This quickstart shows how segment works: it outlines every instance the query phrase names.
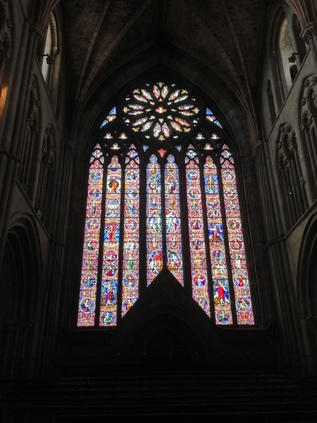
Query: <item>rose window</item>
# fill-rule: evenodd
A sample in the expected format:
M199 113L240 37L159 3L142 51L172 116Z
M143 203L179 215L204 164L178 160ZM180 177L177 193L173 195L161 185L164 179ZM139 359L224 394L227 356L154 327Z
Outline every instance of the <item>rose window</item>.
M126 125L131 127L133 131L143 135L147 139L161 140L176 139L192 130L197 125L201 111L196 100L187 89L183 89L176 86L176 84L168 85L159 81L156 85L145 84L143 88L137 88L133 90L131 96L126 97L126 103L123 109L123 118Z

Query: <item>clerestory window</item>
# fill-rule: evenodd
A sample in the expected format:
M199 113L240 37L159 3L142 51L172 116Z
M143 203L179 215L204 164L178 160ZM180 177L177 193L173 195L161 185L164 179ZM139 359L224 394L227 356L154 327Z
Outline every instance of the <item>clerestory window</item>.
M101 124L96 143L91 153L89 167L77 326L82 327L95 327L116 326L138 299L141 289L148 287L163 269L168 269L185 289L189 290L194 300L217 325L254 325L254 319L240 209L234 159L222 125L212 111L188 89L178 85L165 82L155 82L133 87L121 104L115 104Z

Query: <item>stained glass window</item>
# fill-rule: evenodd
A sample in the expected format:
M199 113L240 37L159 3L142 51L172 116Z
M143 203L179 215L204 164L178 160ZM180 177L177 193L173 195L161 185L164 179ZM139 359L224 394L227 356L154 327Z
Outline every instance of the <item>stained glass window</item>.
M85 220L77 321L78 327L94 327L115 326L128 313L140 296L140 288L146 289L164 269L170 272L184 289L190 287L192 298L216 325L254 325L253 307L238 192L238 184L234 159L229 147L229 139L224 137L223 125L210 108L203 105L202 100L189 89L165 82L154 82L135 87L127 94L123 103L113 106L102 121L97 136L98 142L92 151L89 164Z
M140 179L139 156L134 146L135 145L131 145L126 158L125 173L124 208L124 226L123 253L122 276L122 317L128 311L138 298L139 266L139 217L140 185L139 181Z

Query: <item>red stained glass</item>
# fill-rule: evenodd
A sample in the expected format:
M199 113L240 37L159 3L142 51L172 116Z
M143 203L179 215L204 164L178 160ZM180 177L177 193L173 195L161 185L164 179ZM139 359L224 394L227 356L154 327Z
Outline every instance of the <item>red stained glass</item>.
M103 155L100 146L97 145L91 157L91 161L88 180L88 191L86 203L86 215L83 248L83 253L81 271L81 279L79 299L79 305L77 322L77 326L94 326L95 322L96 295L97 289L100 232L101 218L100 214L102 198L103 174Z
M146 207L147 213L146 212L147 220L147 284L148 286L163 268L163 256L162 233L162 218L161 214L162 206L161 194L162 190L161 177L161 170L155 155L151 155L149 164L147 166L147 203Z
M124 209L124 217L125 215L124 226L123 255L122 274L122 317L131 308L138 298L139 286L139 216L140 186L139 179L140 175L139 162L139 158L134 145L131 145L127 157L125 171Z
M183 285L183 268L182 245L181 220L180 215L180 201L179 178L178 166L175 164L175 160L173 156L169 154L165 168L164 174L165 180L165 198L166 232L166 243L167 265L168 269L172 272L176 279Z
M192 295L196 302L201 306L208 316L210 316L210 302L208 290L208 284L206 250L204 228L202 217L203 215L202 200L200 184L200 169L197 154L191 145L187 153L186 164L186 183L188 214L189 232L190 250L190 255L192 286Z
M254 325L254 319L249 281L242 229L235 171L232 157L227 147L228 146L224 146L222 156L227 160L222 160L222 165L221 169L224 197L225 210L227 221L228 237L231 268L235 301L235 306L237 321L238 325Z
M232 324L233 321L232 317L230 291L229 287L228 274L226 259L225 243L222 222L219 188L218 173L217 168L212 158L208 155L204 169L204 182L206 201L207 217L211 266L213 290L214 304L215 320L216 324Z
M121 189L122 171L117 156L114 155L107 169L105 207L104 231L103 250L102 275L101 286L100 309L99 326L114 326L117 322L117 305L118 283L119 257L120 225L121 203ZM109 275L109 267L113 268L113 273Z

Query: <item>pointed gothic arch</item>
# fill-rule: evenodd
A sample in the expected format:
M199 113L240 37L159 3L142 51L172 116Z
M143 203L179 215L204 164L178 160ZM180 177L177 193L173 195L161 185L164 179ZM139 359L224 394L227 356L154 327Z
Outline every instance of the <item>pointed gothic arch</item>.
M138 299L141 292L166 268L170 271L216 325L255 325L240 205L234 155L229 147L232 141L211 109L204 102L197 93L178 84L157 80L133 86L122 100L112 107L100 126L90 158L87 195L77 327L99 327L116 326Z
M0 293L1 319L0 338L2 342L6 339L10 347L1 351L0 356L0 374L4 377L22 375L24 371L24 366L34 367L33 359L36 353L33 338L34 334L37 329L43 286L41 252L40 245L33 217L22 215L16 215L10 226L5 247L4 259L0 271Z

